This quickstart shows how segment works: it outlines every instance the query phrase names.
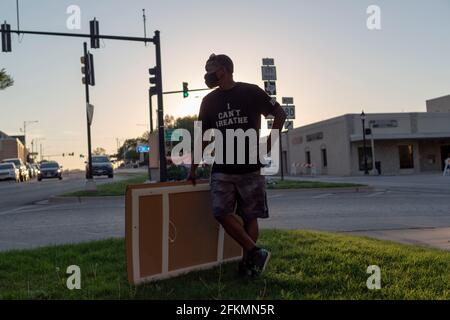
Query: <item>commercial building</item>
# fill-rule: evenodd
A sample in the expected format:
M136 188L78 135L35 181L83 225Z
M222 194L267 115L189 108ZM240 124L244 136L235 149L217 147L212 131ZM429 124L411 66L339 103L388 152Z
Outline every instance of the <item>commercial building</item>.
M21 158L25 163L27 154L24 144L16 137L12 137L0 131L0 161L4 159L15 158Z
M349 114L293 129L283 134L282 141L284 172L291 175L315 174L322 175L337 175L348 176L365 174L365 158L369 172L385 175L414 174L425 172L442 172L445 160L450 157L450 96L427 101L427 112L403 113L386 113L366 114L365 127L371 130L371 134L366 134L366 155L364 155L362 118L360 114Z

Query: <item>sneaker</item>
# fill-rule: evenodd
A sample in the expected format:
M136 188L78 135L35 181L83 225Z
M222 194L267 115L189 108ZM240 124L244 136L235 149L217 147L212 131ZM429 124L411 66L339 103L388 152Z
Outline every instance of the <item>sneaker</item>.
M253 275L256 276L260 275L264 272L267 265L269 261L271 256L270 252L264 249L258 249L258 250L254 252L250 258L249 265Z

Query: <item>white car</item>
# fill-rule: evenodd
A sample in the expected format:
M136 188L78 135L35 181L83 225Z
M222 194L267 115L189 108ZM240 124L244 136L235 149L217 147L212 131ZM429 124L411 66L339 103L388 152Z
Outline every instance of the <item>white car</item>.
M20 182L20 172L18 168L17 169L14 163L0 163L0 180L13 180L17 182Z

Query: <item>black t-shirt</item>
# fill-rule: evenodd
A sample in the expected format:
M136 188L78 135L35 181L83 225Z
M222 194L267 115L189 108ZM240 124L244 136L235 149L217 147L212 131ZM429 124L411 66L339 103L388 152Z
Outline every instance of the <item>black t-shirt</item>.
M203 133L209 129L218 129L222 133L223 139L223 161L220 165L217 156L211 172L219 172L233 174L240 174L252 172L259 170L262 166L259 160L259 132L261 127L261 115L273 115L274 110L280 105L274 100L263 90L256 85L239 82L232 89L226 90L216 89L204 98L201 105L198 120L202 122ZM250 163L249 158L249 144L253 142L248 138L245 139L245 160L244 164L238 163L237 141L234 137L234 161L230 164L231 161L227 161L227 136L226 129L241 129L245 132L249 129L254 129L257 134L256 146L258 149L252 149L252 151L256 150L257 162ZM253 144L251 148L256 148ZM242 148L240 154L242 157Z

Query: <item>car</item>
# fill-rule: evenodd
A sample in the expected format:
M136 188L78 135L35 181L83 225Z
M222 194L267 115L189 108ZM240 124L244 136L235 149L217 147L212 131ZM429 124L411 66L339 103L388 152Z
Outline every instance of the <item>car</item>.
M23 182L29 180L29 173L27 168L23 162L20 158L13 158L11 159L6 159L2 160L2 163L13 163L20 173L20 181Z
M35 177L36 177L38 176L40 172L39 165L37 164L32 164L32 165L34 172Z
M42 162L40 165L40 172L38 175L38 181L42 181L44 179L51 179L56 178L60 180L62 180L62 166L60 166L57 162L53 161L48 161L50 162Z
M30 163L26 163L25 165L26 165L28 172L30 180L31 179L36 177L36 175L35 171L33 167Z
M13 180L17 182L20 182L20 172L18 168L17 169L14 163L0 163L0 181L3 180Z
M92 176L102 176L106 175L109 179L114 177L114 169L112 164L108 156L104 155L98 156L100 155L95 155L97 156L92 156ZM86 178L89 178L89 166L87 162L86 167Z

